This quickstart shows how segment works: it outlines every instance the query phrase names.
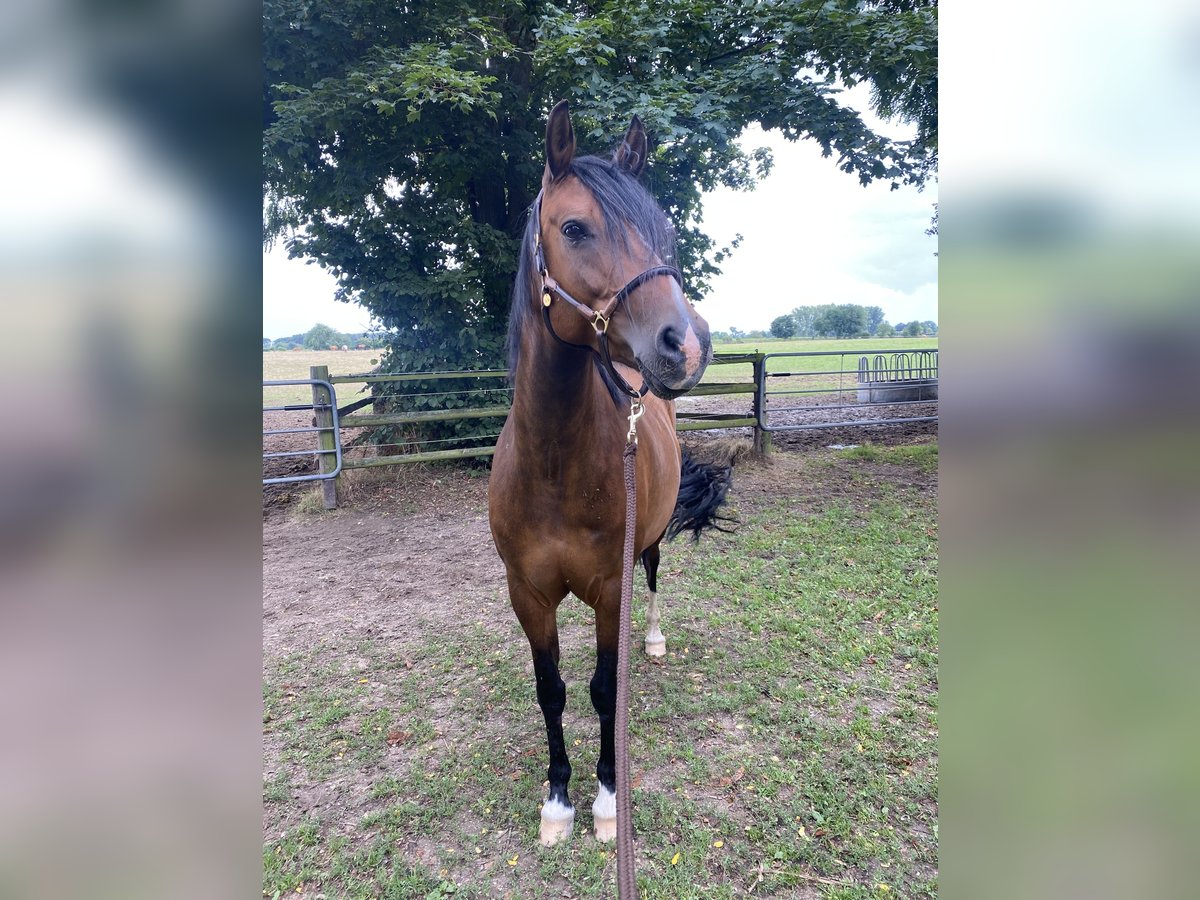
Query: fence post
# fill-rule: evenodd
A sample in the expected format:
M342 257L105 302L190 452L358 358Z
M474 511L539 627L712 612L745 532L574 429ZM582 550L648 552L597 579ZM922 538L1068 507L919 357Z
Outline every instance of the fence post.
M340 440L340 435L333 433L333 412L329 407L333 401L327 389L319 385L312 385L313 405L327 408L314 410L314 419L316 427L330 429L318 432L318 445L321 450L334 450L336 441ZM336 509L337 502L336 477L321 481L325 509ZM325 473L333 470L336 464L335 457L333 453L320 453L319 458L320 472ZM310 379L329 381L329 371L327 366L310 366Z
M755 420L753 444L755 453L761 457L766 457L771 451L772 440L770 432L765 431L762 427L765 410L766 395L765 372L765 354L756 352L753 364L753 374L755 386L753 397L753 413Z

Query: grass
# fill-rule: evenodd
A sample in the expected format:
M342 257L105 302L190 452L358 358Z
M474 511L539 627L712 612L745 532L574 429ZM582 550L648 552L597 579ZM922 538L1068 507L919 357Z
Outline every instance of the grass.
M714 353L749 353L836 352L846 354L806 359L803 363L804 372L835 372L841 369L855 371L859 357L887 350L897 351L938 348L938 337L866 339L763 339L714 343ZM751 363L715 364L706 373L704 381L753 381L753 372ZM768 360L768 372L779 372L797 366L796 360L784 359Z
M310 488L302 493L293 506L293 514L301 517L322 515L328 512L325 508L323 494L321 488Z
M875 446L870 443L840 451L838 455L843 458L848 459L890 463L902 465L909 464L926 473L936 473L938 465L938 444L922 444L885 447Z
M936 466L936 444L913 448L861 448L805 462L792 490L738 494L733 503L742 523L737 533L666 548L660 584L669 654L661 663L637 655L632 665L631 745L640 891L646 898L779 897L820 897L842 900L936 896L937 704L936 504L930 496L908 486L905 469ZM537 815L545 772L545 741L524 640L498 587L485 618L467 614L457 632L395 646L346 635L265 663L264 720L269 775L265 779L264 895L346 897L611 897L615 866L612 849L589 836L598 727L587 695L593 656L564 650L563 674L569 690L564 726L574 769L571 791L578 810L574 837L554 849L537 847ZM560 629L590 638L590 610L569 599L560 611ZM311 816L301 796L341 786L338 800ZM832 500L820 492L822 478L851 484ZM644 595L639 585L634 630L644 632ZM901 468L893 475L862 462L885 462Z

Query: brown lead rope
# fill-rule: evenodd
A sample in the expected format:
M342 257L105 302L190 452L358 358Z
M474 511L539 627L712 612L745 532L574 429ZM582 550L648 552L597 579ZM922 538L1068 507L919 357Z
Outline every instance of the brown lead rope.
M637 446L636 423L643 410L639 397L631 402L630 427L623 456L626 499L626 512L618 648L615 733L616 773L617 882L619 900L637 900L637 889L634 859L628 739L629 699L628 669L629 664L632 597L637 504L635 463Z

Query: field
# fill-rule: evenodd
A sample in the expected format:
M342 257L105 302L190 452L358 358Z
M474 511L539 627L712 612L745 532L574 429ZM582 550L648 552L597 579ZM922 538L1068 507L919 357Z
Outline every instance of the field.
M739 462L730 504L741 522L735 533L665 546L659 587L669 654L662 662L636 654L631 670L631 747L640 890L649 898L767 897L842 900L937 896L937 600L936 437L924 435L843 452L819 446L776 454L771 463ZM588 696L595 644L586 606L568 598L560 613L568 702L564 722L574 772L570 792L578 810L574 837L549 851L536 844L547 752L527 645L507 604L502 567L491 544L486 519L486 472L402 466L348 481L341 510L325 514L303 499L264 518L264 898L612 897L615 868L612 845L600 846L589 833L599 729ZM634 629L644 632L644 590L639 573Z
M835 352L846 353L845 357L833 356L805 360L804 365L807 371L835 371L840 368L854 369L858 357L886 350L907 350L937 348L937 337L919 338L823 340L819 339L763 339L714 343L714 353L746 353ZM715 366L708 370L703 381L752 381L752 367L750 362ZM769 370L778 371L792 364L780 359Z
M263 380L287 380L308 378L310 366L327 365L331 374L338 375L367 372L375 367L382 351L375 350L327 351L272 351L263 353ZM311 388L306 386L263 388L263 405L278 405L311 402ZM344 385L342 391L357 390L357 386Z

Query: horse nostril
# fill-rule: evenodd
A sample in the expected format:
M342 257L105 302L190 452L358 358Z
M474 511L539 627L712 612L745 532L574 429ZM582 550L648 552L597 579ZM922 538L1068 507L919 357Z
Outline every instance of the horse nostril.
M658 336L658 345L660 352L670 356L676 356L681 354L682 348L684 341L684 334L678 329L672 325L668 324L661 329Z

